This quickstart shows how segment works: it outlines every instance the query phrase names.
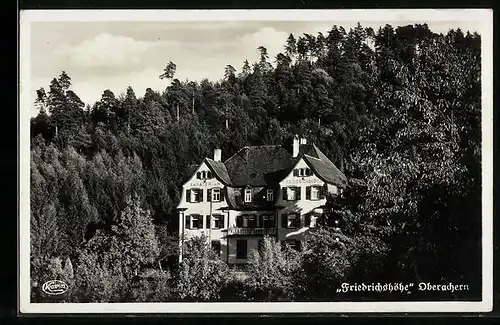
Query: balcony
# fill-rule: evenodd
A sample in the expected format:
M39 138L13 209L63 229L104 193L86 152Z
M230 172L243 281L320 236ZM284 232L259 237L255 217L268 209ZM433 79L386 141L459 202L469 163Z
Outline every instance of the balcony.
M268 236L276 235L276 229L275 227L271 228L249 228L229 227L227 231L228 235L252 236L259 236L270 235Z

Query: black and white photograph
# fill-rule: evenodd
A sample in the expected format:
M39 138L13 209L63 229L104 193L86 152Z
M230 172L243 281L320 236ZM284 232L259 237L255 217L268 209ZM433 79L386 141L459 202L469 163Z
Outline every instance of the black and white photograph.
M20 16L20 105L19 109L20 169L20 307L22 313L153 313L228 313L373 312L480 312L492 309L492 150L492 10L291 10L23 11Z

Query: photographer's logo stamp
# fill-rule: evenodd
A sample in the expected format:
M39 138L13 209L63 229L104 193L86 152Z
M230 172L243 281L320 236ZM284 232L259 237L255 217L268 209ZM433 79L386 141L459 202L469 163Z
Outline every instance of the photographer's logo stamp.
M58 280L52 280L45 282L42 286L42 291L49 295L60 295L64 293L68 290L68 286L64 281Z

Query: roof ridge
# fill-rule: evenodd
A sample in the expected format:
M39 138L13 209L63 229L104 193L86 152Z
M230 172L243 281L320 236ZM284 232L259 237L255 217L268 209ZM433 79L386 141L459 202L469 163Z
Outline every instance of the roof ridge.
M230 157L223 162L225 164L243 150L246 149L262 147L279 147L283 148L283 146L279 144L277 145L255 145L249 146L247 145L242 147L237 151Z
M314 157L307 154L305 154L303 155L309 157L307 158L312 158L317 160L322 161L320 158Z
M237 151L230 157L226 159L223 163L224 164L225 164L234 157L241 151L246 148L248 147L246 146L245 146L241 148Z

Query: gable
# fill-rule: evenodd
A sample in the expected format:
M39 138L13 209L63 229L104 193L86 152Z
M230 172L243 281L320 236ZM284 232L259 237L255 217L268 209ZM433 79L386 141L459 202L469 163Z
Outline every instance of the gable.
M295 165L288 173L280 182L280 186L285 187L295 185L323 185L324 181L316 175L314 171L311 167L305 160L304 158L300 158L298 162ZM295 173L294 170L299 169L307 169L311 171L311 176L300 176Z
M184 184L183 188L200 188L219 187L223 187L223 183L217 179L214 173L209 167L206 162L203 162L195 171L189 180ZM205 179L201 179L197 178L198 173L207 175L209 171L212 177L213 178Z

